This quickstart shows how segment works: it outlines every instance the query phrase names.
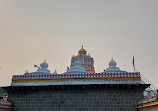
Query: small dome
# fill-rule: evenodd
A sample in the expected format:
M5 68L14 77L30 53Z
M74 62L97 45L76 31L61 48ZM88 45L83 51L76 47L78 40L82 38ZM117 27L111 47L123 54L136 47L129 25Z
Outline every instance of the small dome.
M45 60L44 62L40 64L41 69L47 69L48 67L48 65Z
M87 73L85 69L85 67L84 69L81 65L81 62L78 60L77 60L74 62L74 66L69 69L66 73L79 73L77 74L82 73Z
M120 70L120 68L115 66L118 64L113 60L113 57L112 59L109 63L109 69L108 67L105 71L104 69L104 72L127 72L125 71Z
M40 64L40 67L36 66L38 68L36 72L31 73L27 73L24 75L33 74L37 75L40 74L52 74L49 72L51 71L46 68L48 68L48 64L46 63L46 59L44 62Z
M112 59L109 63L109 66L112 67L116 67L117 63L113 60L113 57Z
M78 54L86 54L88 52L83 48L83 44L82 47L78 52Z

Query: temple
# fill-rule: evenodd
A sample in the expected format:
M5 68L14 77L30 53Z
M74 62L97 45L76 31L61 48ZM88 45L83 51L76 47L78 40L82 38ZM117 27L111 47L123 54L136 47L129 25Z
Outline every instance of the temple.
M52 73L49 69L48 63L44 60L39 66L35 65L37 71L30 73L26 73L22 75L13 75L11 85L7 87L2 87L7 91L9 96L9 100L13 101L13 111L137 111L137 102L143 99L143 91L151 84L144 84L141 79L141 75L140 72L130 72L122 70L118 67L116 62L113 58L109 60L108 67L102 72L95 72L94 65L94 60L90 55L86 55L87 51L83 47L79 51L77 56L73 56L71 59L71 64L67 71L60 74L58 74L56 70Z
M82 65L81 61L78 60L74 61L73 65L67 72L60 74L59 75L56 71L52 73L51 74L49 69L47 69L48 65L45 60L43 63L41 63L36 72L28 73L23 74L25 75L15 75L13 76L11 86L28 86L37 85L35 86L42 85L63 85L82 84L141 84L141 77L139 72L128 72L120 70L120 68L115 66L118 64L112 59L109 63L109 67L103 72L99 73L88 73L85 68L82 67Z
M82 61L81 62L81 66L86 69L87 72L90 73L95 73L94 65L94 61L92 57L91 58L90 54L86 55L87 53L87 51L83 48L83 44L82 47L78 52L78 55L76 56L73 55L72 59L71 57L71 63L70 68L74 66L76 64L74 64L76 60Z

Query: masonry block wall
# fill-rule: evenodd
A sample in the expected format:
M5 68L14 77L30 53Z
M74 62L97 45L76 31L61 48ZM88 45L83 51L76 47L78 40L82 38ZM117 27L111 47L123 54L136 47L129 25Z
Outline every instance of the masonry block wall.
M4 87L8 92L9 96L9 100L13 102L13 111L137 111L136 107L137 101L143 99L143 93L144 89L149 85L146 84L142 84L138 85L77 85L45 86L14 86Z

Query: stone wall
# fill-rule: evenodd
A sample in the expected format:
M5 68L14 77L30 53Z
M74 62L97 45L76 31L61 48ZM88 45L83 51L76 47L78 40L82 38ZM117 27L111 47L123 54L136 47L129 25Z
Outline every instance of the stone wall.
M13 102L13 111L137 111L136 106L136 102L142 99L143 99L143 93L144 89L149 85L145 84L141 84L139 85L76 85L54 86L18 86L14 87L16 86L3 87L8 91L9 95L9 99Z

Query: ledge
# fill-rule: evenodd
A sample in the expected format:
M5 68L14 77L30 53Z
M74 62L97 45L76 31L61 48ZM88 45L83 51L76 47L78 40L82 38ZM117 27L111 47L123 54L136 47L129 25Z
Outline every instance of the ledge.
M4 89L9 93L18 92L18 93L23 92L32 92L48 90L81 90L79 89L86 90L93 90L100 89L98 90L107 89L119 89L117 90L122 89L141 89L143 90L149 86L151 85L149 84L90 84L88 85L53 85L37 86L13 86L1 87Z

